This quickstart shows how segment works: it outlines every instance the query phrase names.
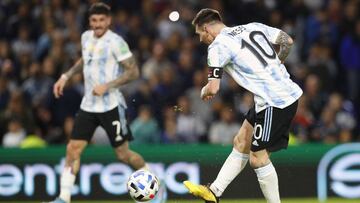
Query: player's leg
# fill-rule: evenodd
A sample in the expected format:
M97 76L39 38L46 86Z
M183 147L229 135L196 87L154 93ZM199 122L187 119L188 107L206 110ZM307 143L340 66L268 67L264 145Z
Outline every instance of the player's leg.
M271 154L266 151L268 150L261 150L259 151L250 153L250 164L254 169L257 175L258 181L263 194L268 203L280 203L280 196L279 191L278 178L277 173L269 158Z
M141 155L134 151L129 148L129 142L127 141L126 140L123 144L115 148L116 157L122 162L127 164L129 165L136 170L140 169L144 169L149 170L149 169Z
M254 129L254 133L252 138L250 158L250 165L255 171L257 175L258 181L263 194L268 203L279 203L280 201L278 182L278 178L275 169L270 161L269 156L267 149L271 147L278 146L278 140L282 139L280 134L275 132L279 132L279 129L282 125L281 120L275 120L279 117L277 108L269 107L264 110L256 114Z
M141 155L129 149L129 141L133 139L125 114L125 109L121 105L111 110L100 115L99 116L100 124L106 131L112 146L114 149L117 159L124 163L128 164L133 168L137 170L142 168L147 167L145 162Z
M210 186L210 188L214 193L217 197L220 197L227 187L234 179L244 168L248 162L250 149L251 139L253 131L253 127L250 122L245 119L238 133L234 139L234 146L232 151L227 158L222 167L217 177L214 182Z
M275 152L281 149L286 149L288 145L290 124L297 110L297 101L289 106L283 109L273 107L269 107L262 111L256 114L254 133L252 138L250 158L250 165L254 168L262 191L268 203L277 203L281 202L280 199L278 179L277 173L273 165L270 160L270 152Z
M95 129L99 125L95 115L91 113L80 110L79 111L75 119L74 127L72 133L70 141L67 145L66 152L66 157L65 166L60 178L60 193L59 198L52 202L57 203L64 203L62 202L70 203L71 199L71 191L75 182L76 176L80 168L80 161L81 155L91 138Z
M264 110L256 114L254 134L252 138L251 150L250 157L250 165L256 172L259 184L264 196L268 203L279 203L280 201L278 182L277 174L269 158L268 148L277 145L277 140L282 138L275 132L278 132L278 129L282 124L274 118L278 117L276 109L272 107L269 107Z
M213 183L208 187L210 188L200 185L194 184L188 181L184 181L185 186L187 187L190 193L203 199L208 202L218 202L219 198L228 186L233 180L243 169L246 165L248 161L251 142L251 138L253 133L253 127L255 120L255 106L249 110L243 123L238 133L235 137L233 143L234 148L224 163L217 177Z
M134 151L129 148L129 141L133 139L132 135L125 116L125 109L119 105L118 107L102 115L100 119L101 125L106 131L109 137L111 143L114 149L116 156L120 161L129 165L135 170L142 169L146 170L151 171L149 167L146 163L141 155ZM167 194L166 187L164 181L161 181L159 190L155 198L150 203L160 203L165 202L167 198Z
M66 157L65 166L60 178L60 193L59 198L65 201L66 202L70 202L71 196L71 191L73 186L75 182L76 174L78 173L80 166L80 158L83 151L87 144L87 141L81 140L70 140L68 144L67 143L66 153Z

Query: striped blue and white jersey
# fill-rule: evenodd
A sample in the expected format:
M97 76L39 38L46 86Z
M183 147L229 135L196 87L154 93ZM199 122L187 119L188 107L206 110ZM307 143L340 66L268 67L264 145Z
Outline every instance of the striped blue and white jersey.
M126 108L126 103L124 98L119 89L113 88L101 96L95 96L92 92L95 85L107 83L119 77L122 73L122 66L118 63L132 56L132 54L127 44L122 37L109 30L100 38L96 38L92 30L88 30L82 34L81 39L83 66L83 71L85 87L84 96L81 103L80 108L85 111L90 112L106 112L120 105Z
M223 28L220 33L208 47L208 66L221 68L229 74L238 84L254 94L255 108L257 113L270 106L276 107L282 109L288 106L297 100L302 94L301 88L291 80L289 75L284 65L280 61L276 53L271 44L275 44L276 39L280 31L279 29L267 26L260 23L249 23L249 24Z

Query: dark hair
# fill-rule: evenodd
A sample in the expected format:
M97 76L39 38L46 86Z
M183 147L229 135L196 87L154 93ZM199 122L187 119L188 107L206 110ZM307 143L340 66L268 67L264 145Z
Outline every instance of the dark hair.
M89 16L93 15L94 14L103 14L109 16L111 14L111 10L110 6L109 6L106 4L101 2L97 2L97 3L92 4L89 10Z
M192 23L195 27L196 25L201 26L206 23L208 23L214 21L218 21L222 22L222 19L218 11L213 9L207 8L200 10L195 17L192 22Z

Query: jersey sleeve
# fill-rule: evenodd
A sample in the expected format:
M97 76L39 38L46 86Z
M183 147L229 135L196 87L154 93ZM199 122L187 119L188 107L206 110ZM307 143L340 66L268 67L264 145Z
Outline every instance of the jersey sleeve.
M276 43L276 40L281 30L277 28L265 25L266 24L256 23L263 31L266 36L271 43L274 44Z
M214 42L216 43L210 45L208 49L208 53L207 62L209 67L221 68L225 66L229 61L231 57L231 55L230 51L225 45L218 42Z
M86 41L88 40L89 36L89 31L86 31L82 33L81 36L81 46L83 47Z
M117 61L122 61L132 56L132 52L130 50L128 45L125 41L125 40L120 37L116 37L113 44L112 44L114 52L113 50L113 52L115 57Z

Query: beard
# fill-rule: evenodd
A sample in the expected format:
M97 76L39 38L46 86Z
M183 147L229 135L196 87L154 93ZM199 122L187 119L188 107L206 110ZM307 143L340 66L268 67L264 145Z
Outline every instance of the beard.
M106 29L104 28L97 28L93 29L93 30L96 36L100 37L101 36L105 33Z

